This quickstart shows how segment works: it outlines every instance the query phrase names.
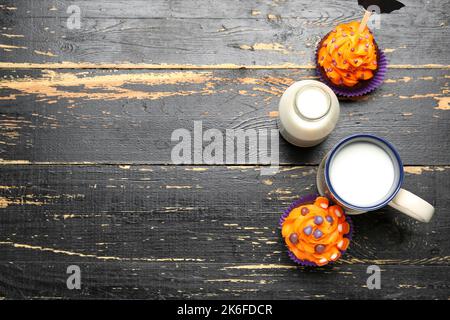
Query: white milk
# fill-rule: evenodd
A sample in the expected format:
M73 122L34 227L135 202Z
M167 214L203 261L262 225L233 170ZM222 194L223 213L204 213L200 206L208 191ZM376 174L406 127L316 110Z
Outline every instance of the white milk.
M387 196L395 181L395 171L393 162L389 154L376 144L365 141L356 141L344 146L334 157L330 165L329 172L330 182L337 195L346 202L357 207L366 207L378 204Z
M338 120L340 111L339 102L334 92L327 86L320 82L312 80L304 80L293 83L283 94L279 103L279 107L278 126L281 134L288 142L301 147L310 147L318 144L324 140L333 130Z
M298 112L307 119L314 120L320 119L322 117L327 114L330 108L330 98L324 90L319 87L313 86L302 88L297 94L295 102Z

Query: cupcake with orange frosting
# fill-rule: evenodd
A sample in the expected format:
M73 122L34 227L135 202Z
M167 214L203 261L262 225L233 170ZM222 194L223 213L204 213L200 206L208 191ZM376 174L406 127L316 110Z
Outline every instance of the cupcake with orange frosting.
M330 205L329 200L324 197L316 197L316 195L309 195L300 199L291 205L285 212L280 219L280 224L282 236L288 249L290 258L297 263L308 266L322 266L339 259L348 247L350 242L352 230L351 223L348 217L346 217L342 208L336 205Z
M372 91L382 84L387 68L387 61L385 55L379 49L371 32L367 27L361 32L358 31L359 25L358 21L351 22L339 25L324 37L319 44L316 55L317 69L321 80L333 89L337 95L352 97L363 95Z

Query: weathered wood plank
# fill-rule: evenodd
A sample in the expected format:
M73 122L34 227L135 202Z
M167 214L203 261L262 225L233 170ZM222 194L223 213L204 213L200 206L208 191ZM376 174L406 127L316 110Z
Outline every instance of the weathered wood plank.
M382 18L381 29L374 31L392 64L383 88L359 101L342 101L342 118L335 132L327 141L313 150L297 149L280 140L280 172L272 176L261 176L261 166L164 166L132 164L170 164L171 134L177 128L193 129L193 121L202 120L204 129L275 129L278 98L292 81L315 78L311 64L315 43L335 25L362 15L355 1L277 1L161 0L99 1L6 0L0 4L0 170L0 298L222 298L299 299L326 298L449 299L449 267L450 189L449 98L449 51L448 1L405 0L407 8ZM438 212L430 224L419 224L389 208L353 218L356 232L351 248L338 264L313 270L294 266L287 257L276 225L281 211L300 195L314 191L316 164L336 141L349 134L364 131L384 136L396 144L407 165L405 187L434 204ZM81 265L83 278L82 292L66 290L66 267L71 264ZM382 268L382 290L366 289L366 267L375 263ZM81 7L81 30L68 30L66 8L73 3ZM238 70L243 66L254 70Z
M190 65L236 65L240 66L289 64L300 65L310 64L313 60L314 48L319 39L337 24L360 18L363 12L355 1L336 0L323 2L301 1L198 1L91 1L35 1L6 2L0 9L0 19L3 28L0 38L1 62L53 63L62 62L91 63L112 63ZM379 46L385 48L392 65L417 65L438 64L448 66L450 62L448 55L450 36L447 11L448 1L418 1L408 0L405 8L392 14L382 16L380 29L375 30ZM81 11L81 29L70 30L67 26L67 8L72 4L77 4Z
M226 129L275 129L279 97L290 84L298 80L315 78L313 70L119 70L2 70L0 74L0 157L3 163L16 162L89 163L132 163L165 164L171 163L171 151L177 142L171 142L172 131L183 127L193 132L193 121L202 121L204 130L215 128L224 133ZM370 132L387 138L395 144L407 165L450 165L449 123L450 119L449 105L448 70L434 69L394 69L389 71L384 85L371 95L355 101L342 101L341 118L336 129L325 142L313 149L301 149L293 147L280 138L279 162L287 164L317 164L328 150L341 138L359 132ZM260 151L265 152L267 147L262 146ZM256 163L247 158L246 163Z
M368 290L366 284L368 275L366 266L336 266L331 270L327 268L313 269L283 265L266 266L262 265L236 265L224 263L192 263L96 262L92 263L77 261L82 273L82 290L68 290L66 284L68 263L52 262L47 263L35 262L0 263L0 296L5 298L26 299L70 298L85 299L252 299L415 299L440 299L445 300L449 298L449 266L401 266L387 265L381 267L381 290Z
M331 0L314 3L304 0L284 0L280 1L260 0L230 0L226 1L214 0L119 0L41 0L37 2L33 0L3 0L0 9L5 16L27 19L42 17L67 17L66 11L69 6L76 5L80 7L83 17L90 18L125 18L136 19L159 18L173 18L198 19L209 18L220 19L224 18L231 19L260 19L272 14L281 18L306 18L327 23L334 15L343 20L353 19L364 10L354 2L343 0ZM431 12L439 13L440 16L445 16L445 7L448 1L438 0L431 2L424 0L402 0L406 7L393 13L397 18L402 17L408 19L408 14L412 12L419 14L415 19L422 23L422 18Z
M103 261L124 262L164 262L177 263L190 262L247 264L291 264L278 231L278 220L283 210L300 195L315 192L315 167L282 167L275 176L260 176L261 167L243 166L205 166L70 166L23 165L19 166L0 166L2 185L0 189L0 260L16 262L56 261L63 262ZM406 167L405 188L423 197L437 207L436 215L429 224L419 223L388 208L369 214L353 217L355 233L351 247L338 265L450 265L450 247L448 241L450 222L449 207L450 167Z

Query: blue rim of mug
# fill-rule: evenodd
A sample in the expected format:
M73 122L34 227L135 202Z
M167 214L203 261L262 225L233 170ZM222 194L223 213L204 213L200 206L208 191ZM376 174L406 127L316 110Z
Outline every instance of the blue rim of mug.
M370 134L354 134L343 139L336 144L330 152L326 160L325 166L325 170L324 174L326 183L328 188L332 194L340 203L349 208L353 210L357 210L370 211L376 210L385 206L396 196L400 189L402 185L404 176L403 168L403 164L399 154L395 148L391 143L384 139L374 135ZM399 177L397 185L391 195L385 199L382 203L373 206L365 207L360 207L350 204L342 199L335 191L332 186L328 175L330 163L335 153L342 145L356 138L367 138L376 140L380 142L389 148L392 152L396 159L399 166Z

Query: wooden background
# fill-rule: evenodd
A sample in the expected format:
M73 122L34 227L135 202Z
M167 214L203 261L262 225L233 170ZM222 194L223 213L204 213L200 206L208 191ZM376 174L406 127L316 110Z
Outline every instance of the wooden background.
M294 81L316 78L312 64L316 42L336 24L359 19L363 14L355 1L263 0L259 1L183 0L92 0L88 1L20 0L0 2L0 298L213 298L347 299L356 298L410 299L450 299L450 188L449 1L404 0L406 8L381 18L381 28L373 32L390 61L386 82L379 90L361 99L341 101L341 120L332 135L315 149L298 149L280 139L280 172L272 176L261 176L259 163L179 166L171 165L171 133L177 128L193 129L193 121L202 121L204 129L276 129L276 113L279 96ZM418 223L388 208L354 218L355 235L349 251L336 265L319 268L296 267L288 258L276 224L282 211L300 195L314 192L317 163L340 138L359 132L374 133L394 142L405 162L405 187L436 205L436 215L429 224ZM76 264L82 269L82 290L66 289L66 267ZM366 289L367 266L375 264L381 267L382 290ZM81 8L81 30L67 29L67 9L73 3Z

